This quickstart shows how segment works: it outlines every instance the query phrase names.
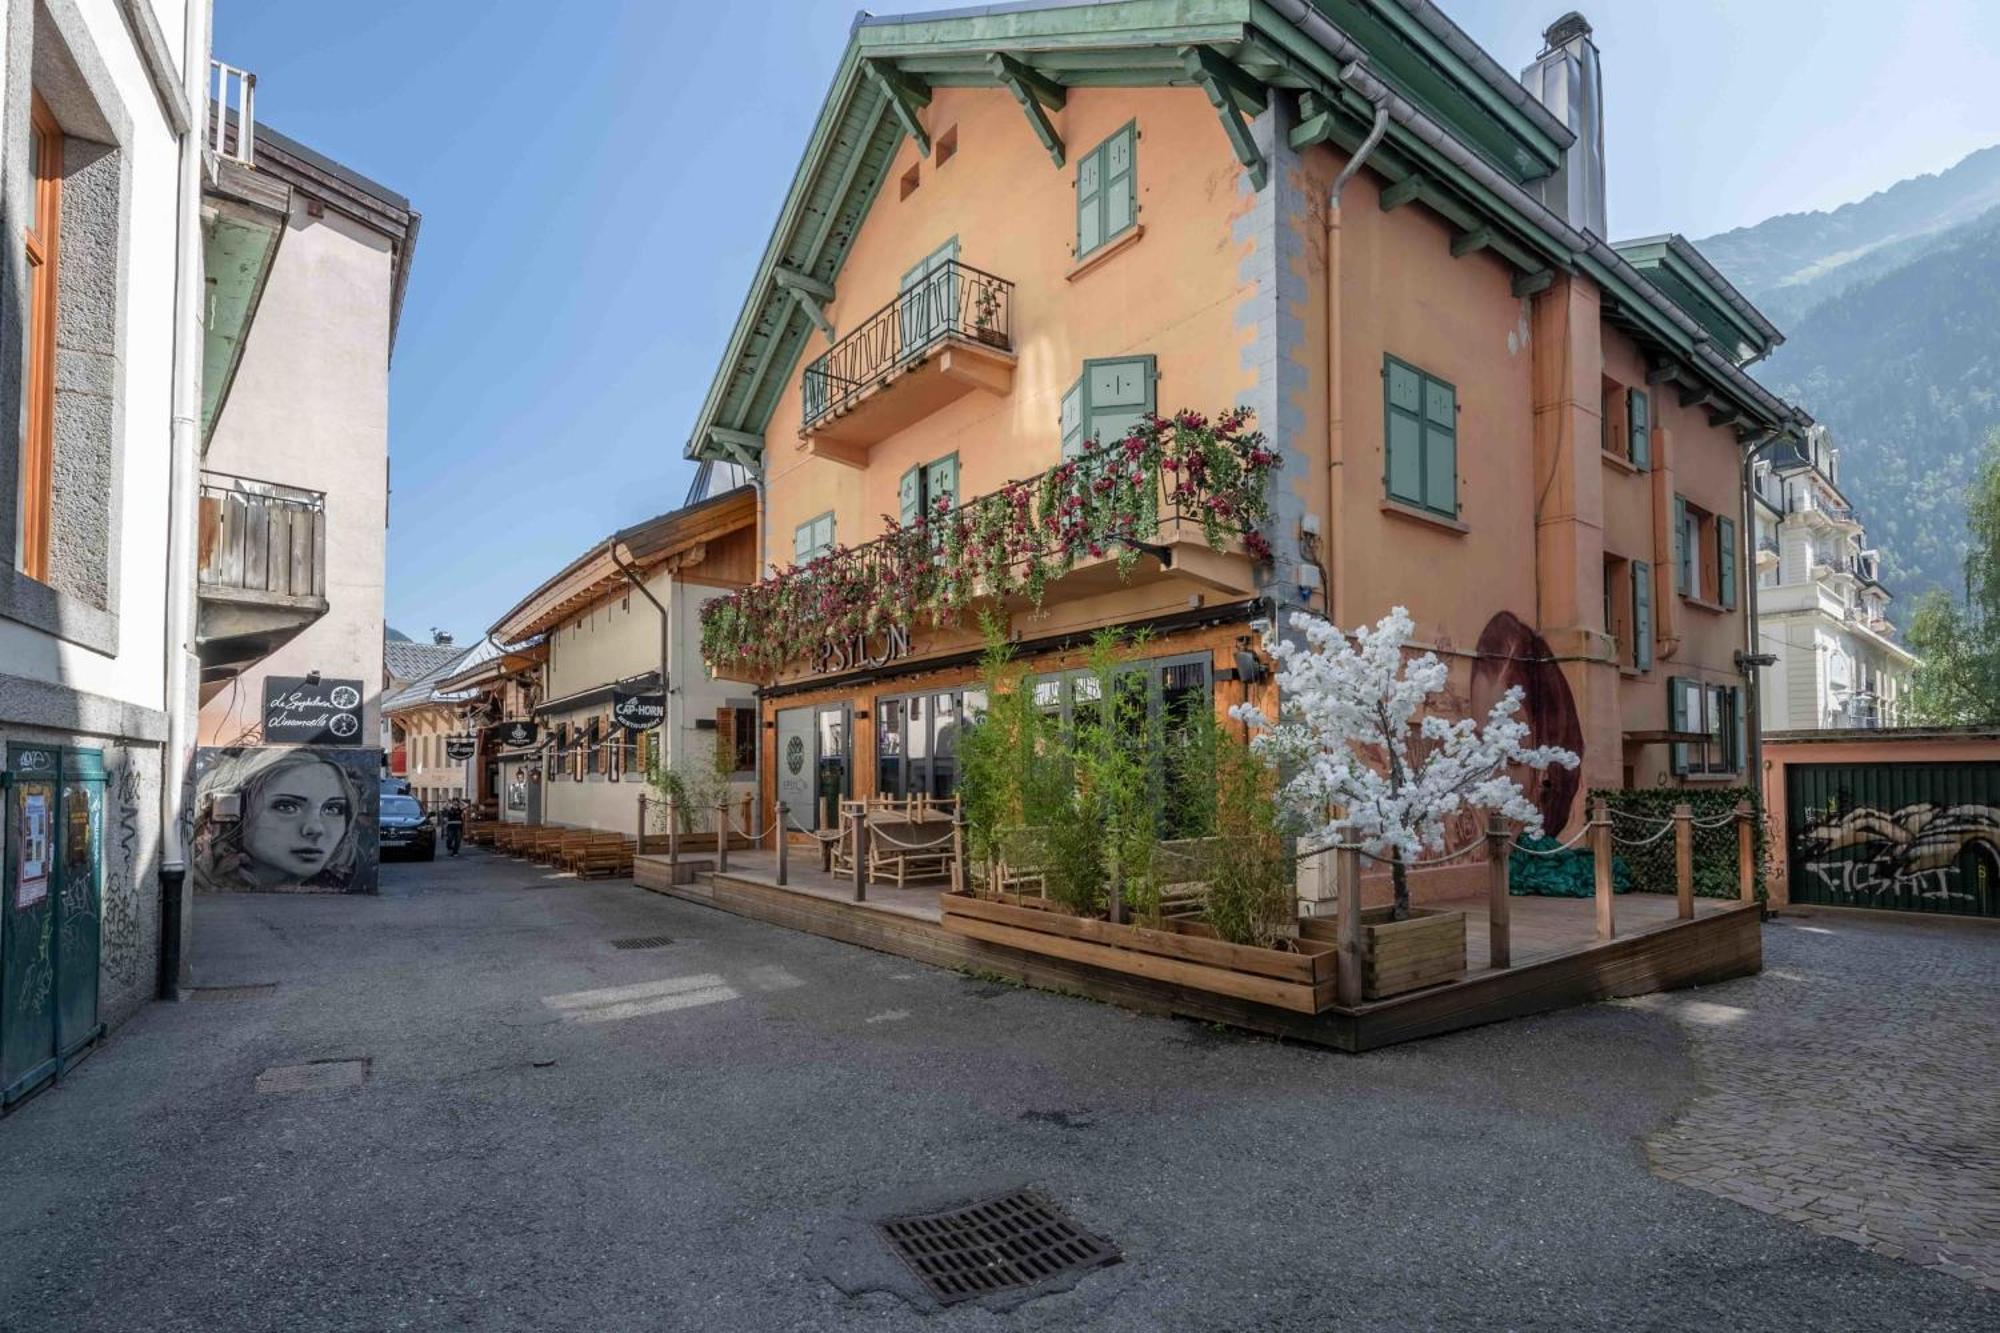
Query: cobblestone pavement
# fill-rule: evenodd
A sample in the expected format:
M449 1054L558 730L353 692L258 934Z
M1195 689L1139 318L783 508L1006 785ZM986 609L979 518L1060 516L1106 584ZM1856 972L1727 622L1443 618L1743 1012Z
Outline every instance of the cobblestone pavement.
M1989 1290L2000 1291L2000 1009L1993 1000L2000 969L2000 931L1977 923L1941 923L1823 913L1773 920L1765 932L1765 970L1758 976L1695 993L1646 997L1634 1005L1675 1015L1692 1036L1702 1090L1682 1116L1647 1140L1657 1174L1897 1259L1942 1271Z

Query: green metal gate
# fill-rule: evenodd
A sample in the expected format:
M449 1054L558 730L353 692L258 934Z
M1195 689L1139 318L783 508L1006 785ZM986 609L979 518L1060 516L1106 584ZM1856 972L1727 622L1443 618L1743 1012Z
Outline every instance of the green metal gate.
M1793 902L1991 917L2000 916L2000 763L1793 764L1787 768L1787 831L1791 898Z
M0 876L0 1102L13 1103L68 1069L104 1031L98 1017L105 777L101 751L18 744L9 745L0 791L5 797L5 861Z

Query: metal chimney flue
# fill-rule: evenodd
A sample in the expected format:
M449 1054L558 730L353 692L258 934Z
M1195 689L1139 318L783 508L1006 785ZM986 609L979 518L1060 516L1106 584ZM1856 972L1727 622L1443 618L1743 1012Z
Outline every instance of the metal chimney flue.
M1578 11L1564 14L1543 32L1544 48L1520 78L1525 87L1576 135L1561 167L1532 186L1543 203L1573 226L1603 239L1607 237L1603 92L1600 58L1589 23Z

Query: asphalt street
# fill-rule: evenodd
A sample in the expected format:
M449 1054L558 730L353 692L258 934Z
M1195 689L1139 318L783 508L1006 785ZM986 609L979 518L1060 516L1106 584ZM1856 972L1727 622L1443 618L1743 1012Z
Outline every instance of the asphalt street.
M1667 1006L1601 1005L1351 1058L925 967L653 895L622 881L580 883L476 852L456 861L387 867L380 898L240 895L197 902L198 999L151 1006L59 1085L0 1122L0 1329L909 1329L1316 1330L1340 1328L1992 1329L2000 1317L1992 1292L1652 1173L1643 1140L1669 1129L1703 1092L1688 1026ZM1034 1186L1120 1249L1124 1260L1023 1300L926 1308L871 1222L1017 1185ZM1755 986L1704 991L1703 1001L1755 1007ZM1771 932L1767 963L1787 967L1788 935ZM670 943L621 950L612 941L659 936Z

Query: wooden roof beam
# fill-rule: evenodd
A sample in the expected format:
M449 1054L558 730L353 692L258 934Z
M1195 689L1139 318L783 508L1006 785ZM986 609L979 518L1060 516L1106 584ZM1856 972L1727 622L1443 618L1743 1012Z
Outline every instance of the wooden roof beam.
M1677 380L1682 376L1682 368L1675 362L1668 360L1656 363L1647 370L1646 383L1652 387Z
M1066 91L1062 86L1021 62L996 51L987 55L987 62L998 80L1010 90L1023 109L1032 129L1059 168L1065 164L1065 146L1043 107L1059 110L1066 104Z
M1553 284L1556 275L1553 269L1544 268L1533 272L1517 273L1512 282L1512 293L1517 298L1531 297L1550 288Z
M1461 258L1487 248L1493 243L1493 232L1487 228L1481 227L1455 234L1450 243L1450 250L1454 258Z
M1268 107L1268 93L1262 84L1208 46L1182 47L1179 53L1188 76L1204 90L1216 111L1223 129L1238 160L1246 168L1254 189L1261 191L1269 180L1269 166L1249 132L1243 113L1260 114Z
M1379 204L1382 211L1389 212L1419 199L1425 188L1426 182L1420 174L1413 173L1381 190Z
M920 156L928 157L931 149L930 139L917 114L931 99L930 87L923 79L897 69L890 61L870 59L865 64L868 73L884 91L889 100L890 108L918 148Z
M794 298L795 302L830 342L835 340L836 330L825 312L824 304L834 298L834 288L829 284L780 265L772 273L777 286Z
M710 440L740 466L753 475L761 475L760 461L763 448L763 438L752 433L713 425L708 432Z

